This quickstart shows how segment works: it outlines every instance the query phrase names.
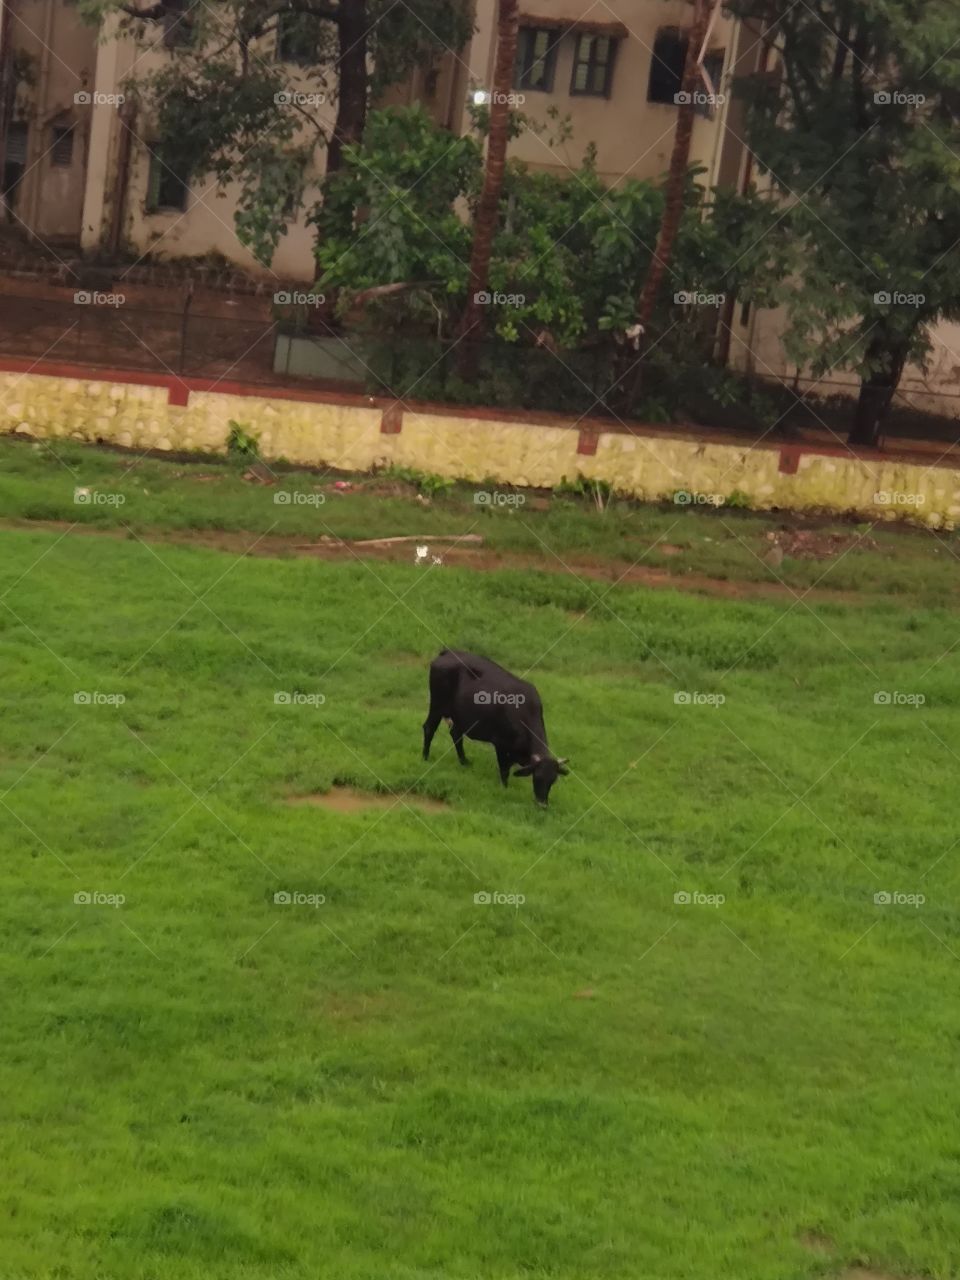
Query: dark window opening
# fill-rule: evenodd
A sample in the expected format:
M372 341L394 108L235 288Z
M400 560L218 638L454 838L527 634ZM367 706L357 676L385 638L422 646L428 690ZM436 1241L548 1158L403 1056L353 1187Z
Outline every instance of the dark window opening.
M572 95L583 95L609 97L612 83L613 67L617 44L616 40L610 37L586 33L578 35L570 91Z
M52 144L50 150L51 162L54 166L63 167L69 167L73 161L74 127L72 125L66 127L52 126Z
M439 82L440 71L437 66L432 66L425 71L423 78L423 93L426 100L432 102L436 100Z
M515 78L516 88L552 92L559 36L557 32L541 28L523 27L519 32L516 74Z
M183 167L169 149L157 145L150 148L150 161L146 207L147 212L172 211L182 211L186 209L188 186L188 176Z
M305 66L317 63L319 59L319 39L316 19L309 15L289 11L278 14L277 55L279 60Z
M651 102L675 105L677 96L680 92L687 49L687 37L675 28L666 28L658 32L654 46L648 85L647 99ZM723 50L716 50L705 54L703 66L712 83L714 96L722 93L721 84L725 55ZM709 101L705 81L699 76L696 88L695 110L697 114L706 117L712 116L716 104Z
M653 103L674 104L676 95L680 92L687 42L678 29L672 28L663 28L657 34L654 45L646 100Z
M16 190L25 170L27 149L28 125L23 121L12 121L8 127L6 137L6 149L2 180L2 192L4 211L9 221L12 217L12 212L16 204Z

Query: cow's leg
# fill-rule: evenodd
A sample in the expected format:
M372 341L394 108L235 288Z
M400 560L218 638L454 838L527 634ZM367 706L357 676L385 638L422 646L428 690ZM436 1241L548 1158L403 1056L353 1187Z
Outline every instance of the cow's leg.
M434 712L432 704L427 717L423 725L423 759L428 760L432 741L438 727L442 718L439 712Z
M506 788L510 774L511 762L511 758L509 754L498 746L496 749L497 761L502 785Z
M463 747L463 730L453 720L450 727L451 736L461 765L465 766L471 764L465 755Z

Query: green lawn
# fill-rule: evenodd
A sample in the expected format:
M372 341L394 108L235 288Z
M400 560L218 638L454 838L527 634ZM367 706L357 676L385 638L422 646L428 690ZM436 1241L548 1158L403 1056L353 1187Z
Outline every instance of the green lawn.
M80 537L38 527L0 530L0 796L2 1280L777 1280L835 1277L858 1265L897 1277L957 1277L960 1171L956 1134L958 1006L956 613L929 600L949 591L931 539L901 533L904 560L862 557L879 575L860 602L737 601L584 582L571 575L236 556L152 540ZM443 726L429 766L419 759L428 661L443 644L480 650L538 683L553 748L572 762L544 813L522 780L501 791L490 748L468 743L473 768L459 768ZM8 444L0 477L1 515L65 518L50 496L62 469ZM410 802L346 814L288 802L339 785L429 797L447 807L422 811ZM164 463L144 463L165 493L130 528L192 527ZM234 479L212 502L235 503L236 527L257 528L265 493ZM598 515L576 507L541 516L588 538L613 537ZM355 533L403 532L383 501L379 519L354 508ZM524 895L522 906L474 904L481 891ZM463 524L453 497L420 514ZM275 904L274 894L324 895L323 905ZM924 705L875 703L878 691L925 697ZM875 904L876 893L923 895L923 904ZM723 705L675 702L678 693L723 694ZM124 895L123 905L74 902L75 894ZM882 596L887 568L905 576L900 595ZM724 895L721 905L675 902L675 894ZM115 461L90 453L81 484ZM314 698L278 706L278 691Z
M572 559L601 560L625 567L634 563L678 577L702 573L722 580L786 583L793 587L907 596L929 605L955 602L960 533L936 533L830 519L809 522L729 508L641 504L616 499L602 512L587 498L525 494L522 505L483 506L473 501L478 486L459 485L425 503L412 485L388 476L353 476L349 493L335 490L335 475L278 467L274 486L251 484L242 479L247 465L216 459L180 462L58 441L51 445L0 438L0 519L74 522L85 528L126 529L140 534L245 532L293 542L327 537L365 538L407 534L480 534L493 554L534 556L545 568L560 572ZM772 532L806 526L820 534L867 535L867 546L835 556L831 563L788 556L774 570L764 562ZM317 501L279 504L274 499L280 490ZM91 491L92 501L76 503L76 489Z

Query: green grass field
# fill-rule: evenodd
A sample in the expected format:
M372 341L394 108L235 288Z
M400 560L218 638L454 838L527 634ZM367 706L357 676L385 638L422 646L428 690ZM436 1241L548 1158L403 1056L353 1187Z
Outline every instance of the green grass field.
M958 634L951 541L901 532L835 566L855 600L737 599L608 585L565 573L263 557L164 543L164 530L266 528L270 497L232 476L205 486L148 460L151 507L107 513L130 537L81 537L39 522L74 518L73 475L20 444L5 444L0 475L0 553L0 909L2 980L0 1275L7 1280L801 1280L823 1276L958 1277L960 1161L956 1138L959 918L956 902ZM460 769L442 726L429 765L419 758L428 661L443 644L479 650L537 682L553 747L573 768L541 812L524 780L500 790L491 749L468 743L472 768ZM646 534L674 513L627 507L608 516L573 505L484 525L492 540L621 556L620 537ZM414 517L465 527L467 498L438 499L431 508L359 495L329 515L355 536L408 532ZM755 556L736 551L773 522L726 512L728 561L717 560L715 513L683 514L695 570L756 579ZM336 813L314 800L338 785L396 797L394 805ZM70 448L82 485L116 458ZM807 573L832 586L831 565L784 561L781 576ZM523 904L474 903L482 892L524 896Z

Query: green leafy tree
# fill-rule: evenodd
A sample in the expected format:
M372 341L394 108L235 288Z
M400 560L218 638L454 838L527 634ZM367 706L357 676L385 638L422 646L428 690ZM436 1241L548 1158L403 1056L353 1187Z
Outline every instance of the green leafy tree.
M819 376L840 365L858 370L862 382L849 442L875 446L907 361L923 362L931 350L931 328L938 320L960 318L960 155L956 144L960 107L960 7L952 0L820 0L815 4L792 4L787 0L730 0L730 8L762 29L771 52L768 69L750 84L749 141L781 207L776 231L792 248L794 271L782 295L790 316L784 344L790 357Z
M235 182L239 187L236 233L260 260L268 263L293 214L302 204L305 187L324 173L330 185L342 166L344 149L361 141L371 99L414 69L466 44L472 29L470 0L291 0L215 0L211 3L167 0L152 4L112 0L86 0L87 13L96 18L119 11L123 30L172 49L174 55L160 70L137 76L127 91L139 95L156 127L161 147L176 151L178 165L195 177L210 175L222 186Z
M515 162L507 163L487 274L492 301L486 306L493 364L516 365L524 349L541 351L545 379L569 376L575 384L583 368L594 370L603 389L611 385L613 362L629 342L638 293L647 273L665 202L664 190L651 181L630 181L606 189L589 157L583 168L567 177L532 171ZM347 148L338 191L347 211L363 209L362 219L317 243L321 287L337 292L344 321L390 338L395 351L406 350L418 337L433 339L423 366L435 364L441 354L436 344L455 340L470 287L471 209L475 208L485 172L481 147L473 137L452 139L418 107L371 112L362 147ZM727 290L758 303L772 305L782 268L772 255L778 242L763 235L772 217L768 202L719 192L709 196L691 171L673 251L673 268L684 289L713 294ZM709 362L715 335L716 309L676 305L672 291L663 290L655 319L662 337L654 363L660 381L670 368L676 385L689 378L690 364Z

